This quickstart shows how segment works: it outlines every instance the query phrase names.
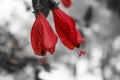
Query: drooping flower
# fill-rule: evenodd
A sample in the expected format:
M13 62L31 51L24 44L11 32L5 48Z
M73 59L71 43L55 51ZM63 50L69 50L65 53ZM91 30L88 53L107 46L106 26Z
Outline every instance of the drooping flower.
M43 56L45 56L47 52L50 52L52 55L54 53L56 42L57 44L57 37L53 31L50 25L46 19L42 12L39 12L37 17L36 18L36 19L33 25L31 32L31 44L34 51L36 55Z
M62 4L66 7L70 7L72 5L72 1L70 0L61 0Z
M80 43L84 42L85 41L84 38L83 39L80 33L76 28L76 25L74 20L60 9L56 3L52 0L49 0L49 6L52 11L54 19L55 26L56 30L57 33L60 38L60 39L64 45L68 48L72 50L76 47L79 47Z

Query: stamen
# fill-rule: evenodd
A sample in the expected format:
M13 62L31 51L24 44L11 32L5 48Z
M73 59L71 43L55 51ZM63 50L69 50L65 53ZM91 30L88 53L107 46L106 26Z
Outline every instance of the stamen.
M80 50L78 54L79 57L83 55L87 54L86 50Z
M41 65L42 64L47 62L47 61L46 57L41 57L40 60Z

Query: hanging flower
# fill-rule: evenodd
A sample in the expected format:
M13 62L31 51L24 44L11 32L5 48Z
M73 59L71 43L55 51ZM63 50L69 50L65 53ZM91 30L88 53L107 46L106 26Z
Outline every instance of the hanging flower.
M72 5L72 1L70 0L61 0L62 4L66 7L70 7Z
M31 32L31 44L34 51L36 55L43 56L45 56L47 52L47 51L51 53L52 54L53 54L55 49L55 45L57 42L57 37L53 31L50 25L46 19L42 12L39 12L33 25Z
M64 45L68 48L72 50L76 47L78 47L81 45L79 44L85 41L83 37L82 39L80 32L76 29L76 25L74 20L60 9L56 3L54 1L50 0L49 2L49 6L52 11L54 19L55 26L57 33L60 38L60 39Z

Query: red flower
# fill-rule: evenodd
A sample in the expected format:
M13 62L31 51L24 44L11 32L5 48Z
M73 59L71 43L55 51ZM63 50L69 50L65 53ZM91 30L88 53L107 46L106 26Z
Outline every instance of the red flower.
M72 5L72 1L70 0L61 0L62 4L66 7L70 7Z
M56 7L52 8L51 8L53 13L55 26L56 28L56 32L57 30L58 35L60 38L60 39L64 45L68 48L72 50L73 49L76 47L80 47L79 46L80 43L85 41L83 37L82 39L80 32L76 29L76 25L74 20L60 9L58 8L54 8Z
M47 52L47 51L51 53L52 54L53 54L55 49L55 45L57 42L57 37L53 31L50 25L46 19L42 12L39 12L37 17L33 25L31 32L31 44L34 51L36 55L43 56L45 56Z

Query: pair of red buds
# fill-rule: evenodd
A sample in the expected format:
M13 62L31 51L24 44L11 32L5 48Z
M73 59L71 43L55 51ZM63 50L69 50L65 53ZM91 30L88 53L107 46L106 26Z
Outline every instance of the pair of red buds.
M48 3L49 3L48 5L51 10L53 14L54 22L56 30L57 33L61 41L64 45L65 46L71 50L72 50L76 47L78 48L80 47L80 43L84 42L85 41L82 37L80 33L76 28L76 25L74 20L60 9L58 6L59 5L52 0L49 0ZM49 54L53 54L55 50L55 48L58 38L57 36L52 29L46 18L41 10L42 10L41 7L40 9L37 16L32 28L31 33L31 41L32 47L36 55L41 56L46 56L46 53L49 52L51 53Z

